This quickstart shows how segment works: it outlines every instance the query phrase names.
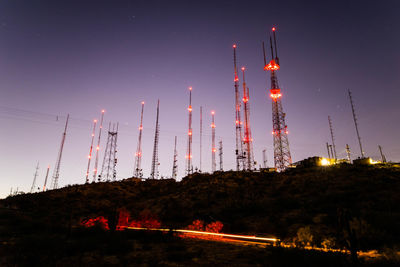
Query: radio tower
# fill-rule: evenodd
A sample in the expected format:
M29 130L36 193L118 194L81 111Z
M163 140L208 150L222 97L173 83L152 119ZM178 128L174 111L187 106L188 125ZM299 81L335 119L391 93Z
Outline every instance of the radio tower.
M200 106L200 165L199 169L200 173L202 169L202 128L203 124L202 119L202 106Z
M379 144L378 147L380 152L382 163L386 163L387 162L386 159L385 155L383 153L382 148Z
M274 163L275 167L278 172L285 170L292 162L289 146L287 124L286 126L285 119L286 115L283 110L281 99L282 95L278 84L278 80L276 75L276 71L280 69L279 60L277 53L276 38L275 32L276 28L272 28L274 40L275 54L274 58L274 54L272 42L272 38L270 36L270 40L272 60L267 64L265 64L264 71L271 71L271 83L270 96L272 100L272 114L273 128L272 135L273 133L274 151ZM264 46L263 44L264 56L264 64L266 62Z
M347 159L349 163L351 163L351 159L350 148L348 144L346 144L346 149Z
M36 170L34 176L33 181L30 192L31 194L34 190L36 185L36 181L38 174L39 167L39 163L38 161L36 168Z
M134 177L143 177L143 173L141 168L142 150L141 145L143 125L142 126L143 121L144 103L144 101L140 103L142 104L141 111L140 121L139 132L138 143L136 152L135 157L135 164Z
M245 153L242 154L245 158L246 161L245 168L243 169L252 170L254 166L253 152L252 149L252 139L250 125L250 117L249 96L249 89L246 85L245 78L245 67L242 67L243 79L243 94L244 116L244 137L243 142L245 145Z
M244 162L242 143L242 132L241 123L242 125L241 118L240 110L241 108L239 92L239 82L237 66L236 53L236 49L237 47L235 43L233 46L234 68L234 78L235 100L235 116L236 138L236 169L238 172L242 166L243 169L245 165Z
M89 153L88 158L88 162L86 174L86 183L89 183L89 172L90 164L92 156L93 145L95 134L95 132L97 120L94 120L93 123L93 129L91 137L92 137L91 140L91 144Z
M111 123L109 123L109 126L107 142L103 161L101 173L99 179L100 181L100 177L104 181L116 180L116 169L117 159L116 157L117 149L118 123L113 125L112 130L111 127Z
M188 142L186 158L187 159L186 166L186 174L188 175L192 174L193 170L192 161L192 104L191 106L192 102L192 87L189 87L189 105L188 110L189 114L188 129Z
M172 174L172 178L175 179L177 178L177 167L178 169L177 162L177 151L176 147L177 143L177 136L175 136L174 152L173 163Z
M48 165L45 178L43 189L43 193L46 189L46 186L48 178L49 171L50 167L50 165Z
M215 140L215 112L213 111L211 112L212 118L212 122L211 126L212 130L212 172L215 172L216 170L216 160L215 155L216 151Z
M158 157L158 152L159 132L159 105L160 101L158 99L157 109L156 120L155 131L154 144L152 161L150 177L152 179L157 179L159 174L158 171L158 164L159 166Z
M221 169L219 169L222 173L223 169L223 147L222 140L220 140L219 143L219 168Z
M355 112L354 105L352 99L352 95L349 89L348 92L351 105L353 117L354 122L356 130L358 140L360 148L361 156L361 158L364 158L365 156L365 154L362 148L361 139L359 133L357 121Z
M328 120L330 129L331 137L333 148L333 153L334 151L333 157L334 155L335 163L337 161L336 148L334 140L334 137L332 124L330 116L328 116Z
M60 148L55 166L55 167L52 178L52 189L56 189L58 188L58 184L60 168L61 161L63 150L64 145L65 141L69 118L69 114L68 113L67 117L64 131L62 135L62 138Z
M95 162L93 174L93 182L97 181L96 180L98 167L98 162L100 146L101 136L103 125L103 120L105 111L104 109L100 112L102 113L101 116L99 132L98 138L98 142L96 147L96 151Z

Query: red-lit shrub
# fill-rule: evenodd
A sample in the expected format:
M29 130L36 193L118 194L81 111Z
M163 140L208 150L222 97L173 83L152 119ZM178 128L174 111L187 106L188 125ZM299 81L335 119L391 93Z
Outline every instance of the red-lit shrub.
M94 218L85 219L81 221L81 225L85 226L86 227L92 227L97 226L103 228L101 229L109 230L108 222L107 218L106 220L103 216L99 216Z
M192 230L200 231L204 231L204 221L200 220L196 220L192 222L192 224L187 227L187 229Z
M205 229L206 232L220 233L223 227L223 226L222 222L218 221L214 222L213 222L207 225Z

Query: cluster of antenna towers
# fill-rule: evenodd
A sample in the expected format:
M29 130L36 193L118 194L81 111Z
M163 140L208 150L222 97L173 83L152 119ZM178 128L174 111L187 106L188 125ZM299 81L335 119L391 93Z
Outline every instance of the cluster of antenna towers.
M233 45L235 113L236 148L234 152L236 157L236 170L251 171L256 169L256 163L254 159L253 141L250 124L250 93L245 80L245 67L241 67L242 75L242 94L240 93L239 76L237 62L237 44ZM265 49L263 43L264 61L264 71L271 71L271 84L270 95L272 99L274 147L274 159L275 167L279 172L291 165L291 159L287 135L287 128L281 102L281 95L277 79L276 72L279 68L279 59L277 53L275 28L272 28L274 45L270 37L272 58L268 65L266 61ZM108 181L115 180L116 178L118 124L109 123L107 141L104 151L103 163L100 170L98 169L101 137L105 110L102 110L100 122L94 119L85 175L85 182ZM185 172L188 176L193 173L193 149L192 142L193 138L192 119L192 87L189 87L188 126L187 151L185 157L186 163ZM142 147L142 139L144 104L142 101L141 106L139 133L133 171L133 177L143 178L142 159L143 154ZM159 106L160 102L158 99L152 161L151 166L150 179L159 179L158 167L160 163L158 157L159 129ZM58 189L58 184L62 155L68 126L69 114L66 121L60 147L51 181L51 189ZM211 140L212 144L211 151L211 172L217 171L216 152L217 154L216 137L215 111L211 111ZM202 166L203 110L200 106L200 166L195 170L201 172ZM176 179L178 166L177 161L177 139L175 135L175 141L172 170L172 177ZM223 147L222 140L218 141L219 171L223 171ZM267 162L264 149L263 154L263 165L265 169ZM32 192L35 186L38 166L31 189ZM43 190L46 190L49 166L47 172ZM97 144L94 148L95 137L98 125ZM93 154L95 158L91 173L91 166Z
M269 94L272 104L272 128L274 155L274 166L277 172L283 171L293 163L289 147L288 130L286 123L286 114L283 110L282 101L282 93L278 83L277 72L280 68L280 64L277 50L276 31L275 26L270 37L270 46L271 60L267 62L264 41L262 45L264 65L264 71L270 72L270 87ZM237 45L233 44L233 51L235 114L235 133L236 146L234 151L237 171L252 171L256 169L256 161L254 160L253 141L250 124L250 91L245 79L245 67L240 68L243 75L239 75L237 63ZM102 110L100 122L94 119L85 178L86 183L100 181L116 181L118 123L114 124L109 123L107 141L104 151L103 162L100 171L98 170L101 138L105 110ZM193 110L192 103L192 87L189 88L187 147L185 158L185 175L193 174L193 132L192 125L193 121L192 114ZM211 172L217 171L216 153L219 152L219 171L223 171L223 148L222 139L218 143L218 150L216 144L216 134L215 111L211 111ZM133 177L143 178L142 159L143 154L142 145L144 102L141 102L140 122L138 138L133 170ZM158 155L159 135L159 115L160 101L158 100L155 126L154 143L150 175L150 179L159 179L159 159ZM51 189L57 189L60 172L61 160L68 126L69 114L66 121L59 151L51 180ZM329 115L328 120L332 144L326 143L328 153L328 157L337 161L337 156L331 117ZM196 171L202 172L203 109L200 105L200 141L199 160L200 164ZM172 178L176 179L178 168L177 136L175 136L172 170ZM360 138L351 92L348 91L362 159L365 157ZM39 167L38 162L31 189L32 193L35 189ZM266 148L263 150L262 168L267 168ZM48 166L42 191L46 190L50 166ZM347 161L351 161L349 144L346 144ZM97 124L98 126L97 145L94 147ZM380 146L379 147L383 162L387 162ZM240 91L239 76L242 78L242 94ZM91 172L92 154L94 154L94 166Z

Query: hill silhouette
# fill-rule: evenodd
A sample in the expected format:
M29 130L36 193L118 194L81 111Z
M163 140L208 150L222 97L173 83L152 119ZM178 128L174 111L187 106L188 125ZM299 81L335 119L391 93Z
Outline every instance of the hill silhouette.
M185 228L195 220L200 220L209 223L218 221L223 223L223 233L238 233L277 237L286 242L292 242L299 246L308 245L356 250L367 250L376 249L382 251L389 248L394 250L399 247L400 225L400 169L380 166L357 166L347 164L326 168L303 168L291 169L283 173L235 172L217 172L213 174L204 174L196 173L178 182L171 179L142 181L132 178L121 181L68 186L60 189L39 193L18 195L1 200L0 205L8 215L0 216L3 233L18 232L43 231L72 233L72 229L80 226L85 219L101 216L107 219L111 229L115 228L120 210L128 211L132 219L139 219L144 217L156 220L164 227L173 229Z

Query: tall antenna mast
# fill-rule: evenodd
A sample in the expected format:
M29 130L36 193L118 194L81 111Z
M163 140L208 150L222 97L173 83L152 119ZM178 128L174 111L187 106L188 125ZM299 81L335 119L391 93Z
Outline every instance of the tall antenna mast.
M220 140L219 143L219 169L222 173L223 169L223 147L222 140Z
M86 183L89 183L89 174L90 164L92 156L93 145L95 134L95 132L97 120L95 119L93 122L93 128L91 136L91 143L88 158L88 163L86 173L86 180L85 178Z
M276 75L276 71L280 69L280 65L279 67L276 45L276 37L275 32L276 28L274 27L272 30L274 38L275 48L275 58L273 54L272 41L270 37L272 59L264 68L265 71L270 71L271 73L270 80L271 78L271 83L270 96L272 100L272 112L273 132L272 130L274 145L274 163L275 167L278 172L285 170L292 162L291 154L289 148L288 133L287 126L285 121L286 113L283 112L281 97L282 97L281 90L278 84L278 80Z
M254 168L254 163L252 147L252 140L250 124L250 116L249 95L249 89L246 85L245 78L245 67L242 67L243 79L243 94L244 116L244 137L243 142L245 145L245 151L243 154L245 158L246 162L245 167L244 169L251 170Z
M38 161L36 168L34 176L33 181L30 192L31 194L34 190L36 185L36 181L38 174L39 167L39 163Z
M334 137L332 124L330 116L328 116L328 120L330 129L331 137L333 148L333 153L334 151L333 157L334 155L335 163L337 161L336 148L334 140Z
M141 145L142 141L143 120L144 105L144 101L140 103L142 104L141 110L140 123L139 130L139 134L137 148L135 156L135 162L134 177L140 177L140 179L143 175L142 168L141 170L142 151Z
M62 133L62 138L60 148L57 159L55 167L52 178L52 189L56 189L58 188L58 184L60 168L63 150L64 145L65 141L68 124L69 119L69 115L68 113L66 120L65 128L63 134Z
M95 182L97 177L98 169L99 154L100 146L101 136L103 125L103 120L105 111L104 108L101 112L100 128L99 129L98 142L96 147L96 151L95 162L93 173L93 182Z
M350 148L348 144L346 144L346 149L347 159L349 163L351 163L351 159Z
M50 165L48 165L45 178L43 189L43 193L46 189L46 186L48 178L49 173Z
M361 158L364 158L365 156L365 154L362 148L361 139L359 134L358 125L355 112L354 106L352 98L352 95L350 90L348 90L349 97L351 105L353 117L354 122L356 130L358 140L361 154Z
M241 106L239 92L239 82L237 66L236 53L236 49L237 47L235 43L233 46L234 68L234 79L235 101L235 116L236 138L236 152L235 150L236 158L236 170L239 171L241 167L244 168L244 161L242 143L242 132L241 123L242 125L241 118L241 113L240 115Z
M186 174L188 175L192 174L193 170L192 161L192 87L189 87L189 104L188 111L189 115L188 124L188 140L187 151L186 160L187 158L186 167Z
M173 163L172 174L172 178L175 179L177 178L177 167L178 169L177 162L177 147L176 149L177 143L177 136L175 136L174 152Z
M202 106L200 106L200 167L199 171L201 172L202 168L202 129L203 125L202 116Z
M211 126L212 130L212 172L213 174L216 170L216 159L215 155L216 151L215 140L215 112L213 111L211 112L212 118L212 122Z
M158 174L159 176L158 169L159 162L158 159L158 152L159 132L159 105L160 101L158 99L157 108L156 122L155 129L155 133L154 142L153 153L151 170L150 177L152 179L158 179Z
M382 147L379 145L378 146L379 150L381 155L382 163L386 163L386 161L387 163L386 158L382 151Z
M111 123L110 121L109 126L107 142L104 154L104 157L101 172L99 176L99 180L102 179L105 181L116 180L116 168L117 160L116 156L117 150L117 140L119 123L113 125L111 130Z

